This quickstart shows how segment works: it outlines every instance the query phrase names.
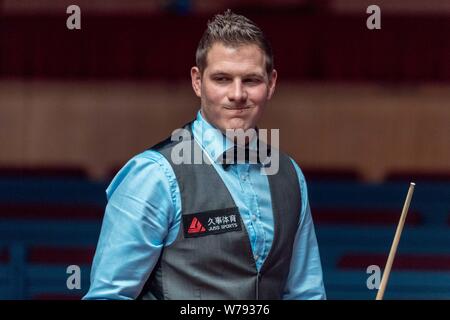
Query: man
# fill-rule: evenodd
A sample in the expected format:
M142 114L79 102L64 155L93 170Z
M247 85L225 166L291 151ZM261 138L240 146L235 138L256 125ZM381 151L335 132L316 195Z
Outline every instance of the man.
M134 157L120 171L107 189L108 202L91 275L91 287L84 299L325 299L319 253L309 206L305 179L296 163L283 153L279 153L279 171L270 175L262 174L261 168L268 165L267 161L229 161L228 155L238 149L256 150L264 144L253 134L245 140L223 138L226 133L234 130L246 132L254 129L274 91L277 77L270 46L262 32L253 22L228 10L209 23L197 49L196 66L191 69L192 85L195 93L201 100L201 109L193 122L183 128L189 133L187 139L169 139ZM183 144L201 152L205 160L200 163L177 161L175 150Z

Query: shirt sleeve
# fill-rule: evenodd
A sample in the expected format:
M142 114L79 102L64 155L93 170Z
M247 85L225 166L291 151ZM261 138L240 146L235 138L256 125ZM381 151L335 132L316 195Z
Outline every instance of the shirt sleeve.
M158 260L163 246L169 241L174 241L174 234L169 231L179 228L174 224L176 214L180 207L178 186L173 171L165 158L157 152L149 150L134 157L120 170L106 190L108 202L106 208L99 239L91 271L91 284L88 292L83 299L133 299L137 298Z
M308 198L306 182L302 172L296 163L291 159L297 173L302 196L302 209L300 215L299 223L294 242L290 269L283 297L283 299L290 300L298 300L303 299L305 300L326 299L326 295L323 280L321 261L310 208Z

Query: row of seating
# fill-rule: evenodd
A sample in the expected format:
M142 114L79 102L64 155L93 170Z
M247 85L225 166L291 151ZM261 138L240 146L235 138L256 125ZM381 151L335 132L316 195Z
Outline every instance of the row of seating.
M0 298L25 299L78 299L88 290L90 267L101 225L101 221L106 201L104 191L108 183L89 180L81 177L39 176L0 176ZM342 179L309 179L308 191L321 253L326 290L329 299L373 299L376 293L367 287L367 266L374 265L384 267L409 184L401 182L386 182L382 184L370 184ZM441 299L450 298L450 196L450 183L427 181L417 185L385 297L389 299L407 299L411 298L428 299L436 298ZM81 290L69 290L66 285L68 265L80 265L81 271Z
M86 168L77 166L32 166L28 167L18 166L0 166L0 178L10 177L15 178L20 177L31 178L29 177L47 178L51 177L72 178L88 179L89 175ZM309 180L334 181L364 181L363 177L359 171L353 168L326 168L302 167L302 170ZM386 182L402 182L417 181L440 182L450 182L450 171L436 171L424 170L420 171L398 170L394 170L387 173L384 180ZM123 165L115 165L109 170L108 179L113 178Z
M0 170L0 267L4 276L0 278L0 299L80 299L89 286L89 274L93 256L101 225L101 221L106 201L104 191L106 187L105 182L91 181L82 169L63 167L51 168L12 168ZM69 265L78 265L81 269L81 290L67 288L66 281L69 276L66 271Z
M0 203L0 217L4 219L24 220L41 219L50 219L55 221L74 220L98 220L103 217L104 207L97 205L75 204L51 204L29 203ZM341 225L392 225L398 223L399 217L399 210L377 208L379 209L363 208L342 207L340 208L319 208L314 210L315 222L324 225L328 224ZM408 212L408 218L405 225L418 226L428 223L425 215L415 209Z

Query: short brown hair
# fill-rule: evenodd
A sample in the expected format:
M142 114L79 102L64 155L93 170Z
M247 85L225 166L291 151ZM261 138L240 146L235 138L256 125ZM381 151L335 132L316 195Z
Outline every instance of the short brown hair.
M196 53L196 64L202 74L207 65L207 53L214 43L220 42L227 46L235 47L246 44L256 44L266 55L266 71L269 76L273 69L273 55L271 45L259 27L249 19L244 16L233 13L229 8L222 14L216 15L212 21L208 21L207 27L198 45Z

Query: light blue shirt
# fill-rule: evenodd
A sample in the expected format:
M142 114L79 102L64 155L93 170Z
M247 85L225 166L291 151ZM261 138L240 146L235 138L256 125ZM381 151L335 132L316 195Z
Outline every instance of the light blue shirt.
M131 159L118 173L106 190L108 202L91 272L91 286L84 299L134 299L140 294L156 263L163 247L169 245L176 239L181 224L181 198L177 180L169 162L159 153L153 150L147 150ZM194 138L203 149L230 192L238 208L248 232L257 268L260 269L269 252L273 239L274 229L271 198L267 175L260 174L261 164L232 164L225 168L214 160L225 151L234 146L227 138L224 143L223 135L218 130L206 131L213 128L202 116L200 110L192 127ZM289 274L282 299L326 299L318 247L309 205L306 182L298 165L291 159L298 175L302 198L302 208L294 244ZM256 139L250 141L250 148L255 147Z

